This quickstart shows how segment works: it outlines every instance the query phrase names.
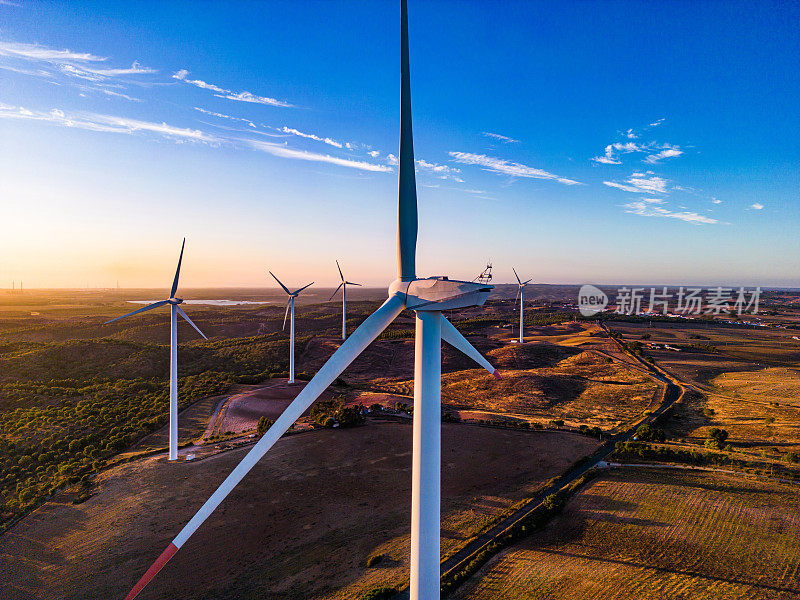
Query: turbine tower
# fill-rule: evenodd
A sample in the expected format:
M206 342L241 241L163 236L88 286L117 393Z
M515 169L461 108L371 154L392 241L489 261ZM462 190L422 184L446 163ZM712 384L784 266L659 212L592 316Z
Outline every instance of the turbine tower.
M177 348L178 344L177 335L178 314L187 321L203 338L208 339L205 335L192 321L179 305L183 303L183 299L176 297L180 271L185 242L184 237L174 279L170 293L170 297L166 300L156 302L134 311L106 322L105 325L121 319L166 305L170 305L170 393L169 416L169 461L177 460L178 433L177 386L178 373L177 368Z
M345 369L406 308L416 312L412 477L412 496L410 584L410 600L435 600L439 598L440 584L441 348L442 338L499 378L499 373L443 315L441 311L483 305L493 287L482 283L451 280L446 277L416 278L415 255L417 231L417 206L412 141L406 0L401 0L401 128L399 174L397 255L398 277L389 287L387 300L346 339L169 545L129 593L125 600L132 600L202 524L252 468L316 399Z
M342 305L343 309L342 316L342 341L346 340L346 293L347 285L361 286L361 284L346 281L343 274L337 259L336 263L340 276L341 282L329 299L331 301L341 287L342 291Z
M524 343L523 336L524 293L524 288L529 284L532 279L527 280L523 283L520 279L514 268L512 266L512 269L518 282L517 300L519 298L520 322L519 344Z
M282 329L285 329L287 317L291 311L290 328L290 343L289 378L288 383L295 383L295 363L294 359L295 331L295 312L294 307L296 298L300 292L311 286L314 282L312 282L292 293L270 270L270 275L274 278L288 295L288 300Z

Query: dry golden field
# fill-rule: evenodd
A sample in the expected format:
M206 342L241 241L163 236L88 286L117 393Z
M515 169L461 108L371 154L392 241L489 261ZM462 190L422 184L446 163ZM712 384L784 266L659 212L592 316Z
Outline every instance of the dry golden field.
M623 334L626 341L640 340L647 343L665 343L681 348L680 352L658 349L645 349L659 365L686 383L696 392L685 405L679 407L666 425L673 436L702 442L711 427L723 428L730 433L730 441L734 447L775 456L800 451L800 340L791 339L798 331L767 328L751 329L725 328L713 325L656 324L651 328L643 324L613 323L612 329ZM647 340L641 340L645 334L651 334Z
M455 600L556 600L562 598L572 600L788 600L800 597L800 513L797 509L800 498L797 488L716 474L626 468L595 479L574 497L562 514L537 533L493 558L451 597Z

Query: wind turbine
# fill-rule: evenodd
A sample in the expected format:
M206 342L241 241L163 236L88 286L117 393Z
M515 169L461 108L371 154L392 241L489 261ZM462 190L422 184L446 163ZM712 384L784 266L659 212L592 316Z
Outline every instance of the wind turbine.
M294 358L295 330L294 307L296 298L300 292L311 286L314 282L312 282L292 293L270 270L270 275L274 278L288 295L287 305L282 329L285 329L287 317L291 310L290 329L290 366L288 383L295 383L295 365Z
M170 393L169 416L169 461L177 460L178 430L177 389L178 374L177 369L177 317L179 313L204 339L208 339L179 306L184 300L175 296L177 290L181 265L185 242L184 237L174 279L168 299L156 302L106 322L106 325L118 320L166 305L170 305Z
M283 434L366 347L406 308L416 312L412 475L412 496L410 586L410 600L434 600L439 598L440 578L441 362L441 343L443 339L467 355L498 378L499 374L489 363L443 315L441 311L483 305L493 287L482 283L451 280L446 277L417 278L415 264L416 241L418 224L411 118L406 0L401 0L401 118L399 174L397 255L398 271L396 280L388 287L388 299L347 338L174 539L129 593L125 600L132 600L169 560Z
M329 299L331 301L341 287L342 291L342 304L343 308L342 319L342 340L346 340L346 293L347 285L361 286L361 284L346 281L343 275L337 259L336 263L340 276L341 282Z
M517 300L519 298L520 306L520 331L519 344L524 343L523 336L524 293L524 289L529 283L532 279L527 280L523 283L520 279L513 266L512 269L518 282Z

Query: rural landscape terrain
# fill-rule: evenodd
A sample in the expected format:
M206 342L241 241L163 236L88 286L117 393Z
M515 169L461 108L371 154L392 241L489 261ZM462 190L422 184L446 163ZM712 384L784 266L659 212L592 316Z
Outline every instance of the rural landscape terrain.
M610 308L594 317L582 317L576 308L577 286L528 285L521 344L515 286L499 286L485 306L452 312L447 317L503 376L499 381L444 342L442 347L442 593L454 599L634 598L787 599L800 597L800 292L764 291L759 315L678 317L618 315ZM167 462L169 319L158 310L104 326L142 301L163 297L163 290L31 290L0 293L0 597L43 599L121 598L341 343L341 302L328 300L332 289L311 289L298 298L296 318L296 383L288 383L288 338L283 329L285 295L274 290L185 290L186 311L209 339L182 323L179 328L179 461ZM402 597L408 585L413 395L414 316L406 311L358 357L261 461L140 596L148 599L187 598L360 600ZM361 288L348 292L348 330L352 331L385 299L385 291ZM232 302L206 304L208 297Z

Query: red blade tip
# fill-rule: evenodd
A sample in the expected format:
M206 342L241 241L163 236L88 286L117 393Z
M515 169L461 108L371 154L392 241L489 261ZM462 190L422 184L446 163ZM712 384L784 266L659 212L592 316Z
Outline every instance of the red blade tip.
M178 551L178 547L173 544L175 543L170 543L169 545L142 577L126 597L125 600L133 600L154 577L173 556Z

